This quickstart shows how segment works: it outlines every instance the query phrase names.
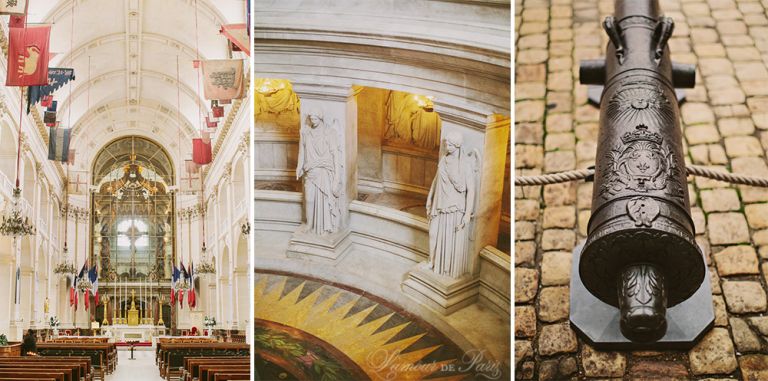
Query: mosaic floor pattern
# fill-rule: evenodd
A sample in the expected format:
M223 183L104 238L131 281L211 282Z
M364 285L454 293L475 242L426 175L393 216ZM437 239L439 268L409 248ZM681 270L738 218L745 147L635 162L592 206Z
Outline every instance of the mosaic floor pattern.
M313 280L284 275L255 273L255 330L256 370L262 380L342 380L346 381L365 380L469 380L478 378L459 364L464 352L432 327L402 311L362 292L350 290Z

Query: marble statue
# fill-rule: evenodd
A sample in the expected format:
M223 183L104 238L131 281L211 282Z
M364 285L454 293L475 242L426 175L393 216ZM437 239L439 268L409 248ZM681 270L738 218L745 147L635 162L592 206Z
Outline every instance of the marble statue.
M343 192L342 154L340 140L334 127L326 123L322 114L318 112L310 112L307 116L300 132L298 163L296 172L297 178L303 179L304 189L304 205L306 221L303 231L320 235L332 234L339 230L341 217L340 202Z
M441 158L427 198L426 206L429 223L429 241L430 255L428 267L437 274L458 278L471 271L471 257L468 245L473 231L471 224L475 210L476 189L479 154L476 150L469 152L462 148L463 138L460 133L452 132L445 137L445 155Z
M385 127L384 140L389 143L397 145L411 145L432 150L438 150L440 141L441 121L438 113L433 110L434 106L431 99L399 91L390 91L386 101Z

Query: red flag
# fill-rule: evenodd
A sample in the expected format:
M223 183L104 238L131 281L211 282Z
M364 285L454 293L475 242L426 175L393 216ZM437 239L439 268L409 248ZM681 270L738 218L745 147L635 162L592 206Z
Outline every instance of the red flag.
M50 25L39 25L23 28L11 28L9 32L8 67L6 86L41 86L48 85L49 44L51 27Z
M235 46L245 53L250 56L250 46L248 32L246 24L242 23L243 24L232 24L222 25L222 28L220 29L220 33L225 35Z
M170 305L173 306L175 305L175 297L176 293L175 290L171 289L170 292Z
M44 107L50 107L52 106L53 96L49 95L45 96L43 96L41 100L41 106Z
M178 290L178 299L180 308L184 309L183 308L184 292L184 291L185 290L182 289Z
M206 116L205 119L207 128L216 128L218 124L218 121L212 120L213 118Z
M71 286L69 290L69 297L70 307L74 306L75 305L75 301L76 299L74 286Z
M83 296L84 298L84 304L86 312L88 309L89 311L89 295L87 291L85 291Z
M206 144L201 138L193 138L193 161L197 164L202 165L209 164L212 159L211 147L210 142Z
M195 308L196 304L196 297L195 293L194 288L191 288L188 295L188 304L190 308Z
M24 28L26 24L26 15L11 15L9 21L9 28Z

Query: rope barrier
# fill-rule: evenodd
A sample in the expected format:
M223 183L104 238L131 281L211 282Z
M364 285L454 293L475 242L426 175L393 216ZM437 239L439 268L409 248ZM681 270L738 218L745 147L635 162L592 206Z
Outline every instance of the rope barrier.
M694 165L690 165L686 167L687 175L698 176L735 184L768 188L768 179L751 176L746 176L715 170L706 167ZM517 176L514 180L515 186L526 186L547 185L581 180L586 179L594 175L594 169L590 169L566 171L552 174L529 176Z

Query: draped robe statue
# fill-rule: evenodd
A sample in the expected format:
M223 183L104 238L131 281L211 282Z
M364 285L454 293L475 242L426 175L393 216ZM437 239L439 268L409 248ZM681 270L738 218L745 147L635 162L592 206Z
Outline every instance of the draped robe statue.
M469 244L471 230L471 221L474 213L476 192L475 186L476 182L475 176L477 156L463 152L461 148L463 137L457 133L449 133L445 140L445 155L440 159L437 172L430 189L427 200L426 206L429 223L429 241L430 255L428 267L437 274L457 278L472 271Z
M323 116L318 113L310 113L305 120L305 126L301 129L300 136L298 162L296 173L298 178L303 178L304 192L304 204L306 220L304 231L320 235L336 233L339 229L341 216L340 205L340 199L342 195L342 155L340 141L336 131L324 121Z

